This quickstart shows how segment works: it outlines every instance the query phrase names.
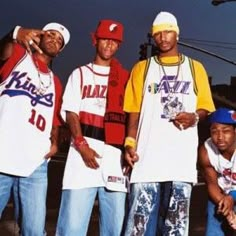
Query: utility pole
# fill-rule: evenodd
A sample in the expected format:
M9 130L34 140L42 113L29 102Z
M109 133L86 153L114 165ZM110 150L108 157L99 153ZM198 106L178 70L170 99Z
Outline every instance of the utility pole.
M139 54L140 55L139 60L141 60L139 61L144 60L150 57L151 55L151 51L150 47L151 48L153 44L152 43L152 37L150 33L148 33L147 36L147 42L144 43L140 45L140 49Z
M148 33L147 36L147 42L144 43L140 45L140 49L139 54L140 55L139 60L144 60L150 57L158 54L158 49L156 45L152 42L152 37L151 33Z

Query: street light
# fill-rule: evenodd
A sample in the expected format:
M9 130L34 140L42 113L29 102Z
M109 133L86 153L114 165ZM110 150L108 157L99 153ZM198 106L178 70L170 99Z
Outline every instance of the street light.
M223 3L229 2L236 1L236 0L212 0L212 4L215 6L216 6Z

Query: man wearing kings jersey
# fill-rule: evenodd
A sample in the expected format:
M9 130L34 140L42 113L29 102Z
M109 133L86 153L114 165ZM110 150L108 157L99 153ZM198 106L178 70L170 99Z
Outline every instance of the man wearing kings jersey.
M70 36L69 32L63 25L56 23L49 23L41 30L31 29L27 29L17 26L0 41L0 141L0 217L9 199L11 192L13 192L16 209L16 218L20 227L21 235L28 235L41 236L45 235L46 198L47 186L47 167L49 158L57 152L57 142L58 126L60 123L60 104L62 89L59 79L54 74L49 67L52 60L64 47L68 43Z

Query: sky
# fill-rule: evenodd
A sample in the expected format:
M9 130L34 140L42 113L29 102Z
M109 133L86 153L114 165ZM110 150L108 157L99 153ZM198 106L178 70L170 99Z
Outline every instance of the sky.
M93 60L95 53L95 48L92 46L91 35L95 30L100 19L111 19L119 21L123 24L125 29L124 36L124 40L116 56L129 71L139 58L139 45L147 41L147 34L150 30L155 16L161 11L167 11L172 13L176 16L180 30L180 42L184 42L203 49L225 58L231 62L231 63L190 48L179 46L180 52L202 62L209 76L212 76L212 84L230 84L231 76L236 76L236 2L230 2L215 6L211 5L211 0L65 0L41 0L37 1L29 0L9 0L1 2L1 9L0 20L1 24L0 31L0 37L2 37L17 25L29 28L41 28L46 24L50 22L57 22L65 25L69 30L71 34L71 39L68 45L57 58L54 59L53 66L53 70L61 79L64 86L72 70Z

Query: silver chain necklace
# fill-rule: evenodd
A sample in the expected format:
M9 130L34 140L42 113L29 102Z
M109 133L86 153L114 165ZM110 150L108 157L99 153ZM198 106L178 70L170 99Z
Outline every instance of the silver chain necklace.
M174 80L177 80L179 75L181 62L179 61L181 60L180 57L181 57L179 54L178 59L178 65L177 72L174 78ZM159 57L158 56L158 61L160 62L159 64L161 68L165 78L167 79L168 78L166 72L164 68L164 66ZM168 94L173 93L173 91L171 87L169 87L169 91L168 92L170 93Z
M96 102L93 104L96 106L100 109L104 109L106 105L106 100L103 98L99 98L99 94L97 94L96 98ZM93 81L95 88L95 90L97 85L95 77L96 74L94 73L96 73L94 69L94 63L92 63L92 69L93 77L92 75Z
M165 84L168 84L168 91L167 96L164 96L163 98L162 91L161 89L161 103L163 106L163 113L167 119L174 119L177 114L184 111L183 100L183 95L182 97L182 101L179 101L179 99L176 95L175 97L175 92L173 87L170 87L169 83L168 82ZM173 79L173 81L176 81L178 79L181 68L181 57L179 54L178 59L178 65L176 74ZM164 77L167 81L168 80L168 76L167 75L163 64L160 59L161 58L158 58L159 64L159 71L161 67L161 69L164 75Z
M33 60L35 64L37 70L39 82L38 88L37 86L36 91L37 95L41 95L41 96L45 94L48 89L52 84L52 71L49 69L48 68L49 72L49 83L47 85L43 82L41 77L38 63L37 59Z

